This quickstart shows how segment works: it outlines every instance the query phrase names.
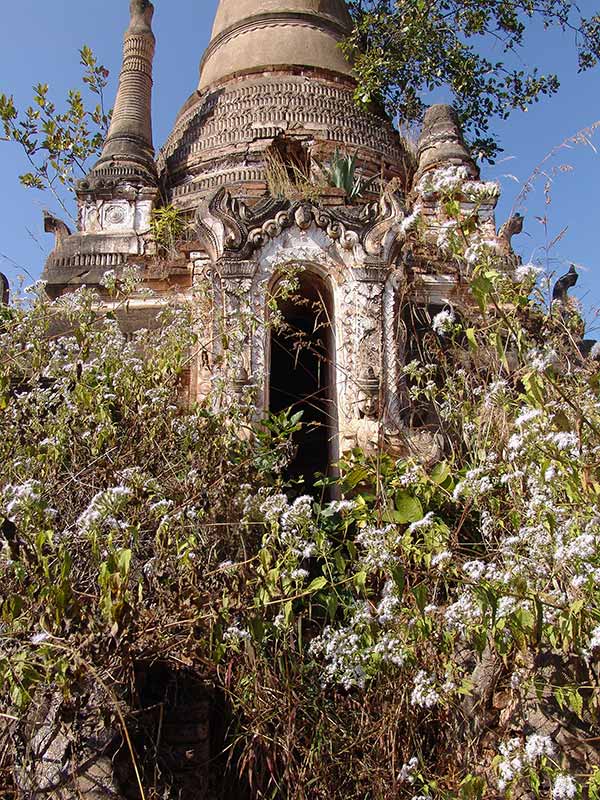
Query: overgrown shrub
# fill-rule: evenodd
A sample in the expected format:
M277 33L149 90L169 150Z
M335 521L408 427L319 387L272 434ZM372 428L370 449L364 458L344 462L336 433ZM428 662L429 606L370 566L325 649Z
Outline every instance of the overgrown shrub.
M497 797L598 798L598 726L600 422L598 363L580 354L580 319L573 306L545 306L534 266L525 264L510 276L490 243L473 244L471 221L457 216L445 246L471 275L464 307L440 311L403 374L412 403L426 404L445 440L445 456L435 466L354 452L344 457L334 502L286 492L276 477L287 455L286 437L297 421L282 418L251 430L236 407L218 414L208 406L181 407L177 384L194 344L189 312L164 310L159 329L125 340L111 315L98 316L93 295L83 290L49 306L42 298L2 312L0 381L2 490L2 694L5 794L28 797L40 784L82 787L92 752L114 796L186 797L160 747L163 705L140 687L140 671L169 671L201 705L198 685L220 696L229 716L222 738L223 757L242 782L235 791L257 798L492 798ZM37 746L51 735L64 744L58 767ZM58 319L69 335L51 336Z

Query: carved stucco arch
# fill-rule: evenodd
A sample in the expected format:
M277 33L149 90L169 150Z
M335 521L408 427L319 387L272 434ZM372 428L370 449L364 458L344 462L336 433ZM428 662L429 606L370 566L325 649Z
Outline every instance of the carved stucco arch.
M402 199L392 195L384 195L378 203L355 210L323 208L307 203L267 200L255 209L250 209L222 189L214 195L197 217L199 238L206 245L214 265L215 295L219 295L226 330L233 329L245 310L255 322L251 333L244 342L237 339L238 353L222 352L224 367L221 371L235 384L235 374L245 375L254 388L257 415L261 415L267 405L268 341L267 299L274 282L291 267L306 269L326 281L330 288L334 319L336 406L341 428L347 428L350 440L357 426L372 441L376 441L384 418L387 426L395 427L397 420L398 353L394 348L394 320L396 289L404 280L401 251L405 236L402 225L404 214ZM377 418L366 408L377 405Z
M257 319L262 319L263 325L257 329L253 338L251 360L253 378L260 388L259 394L263 408L267 406L268 390L269 344L268 297L277 282L293 268L314 274L324 281L330 292L334 322L333 334L335 349L332 354L334 362L333 367L337 385L339 378L339 360L342 355L338 326L339 314L339 289L348 279L348 270L342 259L335 256L335 246L323 231L312 225L310 229L301 230L296 227L283 230L275 237L264 244L256 253L256 270L252 282L251 293L254 313Z

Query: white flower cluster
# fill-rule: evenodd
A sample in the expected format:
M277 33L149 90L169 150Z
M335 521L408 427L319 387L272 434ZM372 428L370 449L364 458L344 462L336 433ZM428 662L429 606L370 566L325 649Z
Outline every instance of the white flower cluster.
M450 309L444 309L434 316L432 320L432 328L435 333L440 336L448 334L452 329L456 321L455 313Z
M496 475L492 474L494 470L486 467L477 467L468 471L463 480L457 483L453 491L453 498L456 502L461 496L472 497L481 497L487 495L497 487L498 479Z
M417 187L418 191L426 197L439 194L449 196L462 195L468 200L474 202L489 202L498 197L500 193L499 183L473 180L469 170L464 166L456 166L452 165L429 171L422 177Z
M344 499L330 502L326 508L330 511L336 514L344 515L353 511L356 507L356 503L352 500L348 500Z
M411 214L402 221L400 228L401 233L406 234L416 229L422 217L422 213L420 208L416 208Z
M555 366L558 360L556 352L552 349L543 350L538 348L534 348L527 354L527 360L531 368L535 371L541 373L545 372L550 366Z
M451 253L458 245L458 240L457 238L459 231L458 221L451 219L441 224L438 229L438 233L436 243L438 248L445 253Z
M572 777L563 773L556 777L552 790L552 800L571 800L577 796L578 786Z
M376 616L378 621L382 626L393 622L396 617L396 613L400 605L400 600L396 594L394 586L391 581L387 581L382 594L382 598L379 603L376 610Z
M314 526L313 517L313 509L314 499L308 495L304 495L299 497L281 514L280 523L285 534L295 534L310 529Z
M533 734L527 737L524 750L527 763L534 764L543 756L552 757L555 753L555 748L551 739L547 736Z
M593 345L591 349L589 354L592 359L600 359L600 341L596 341Z
M117 284L117 276L115 270L107 270L101 277L98 284L111 291L115 291Z
M414 522L410 524L408 529L408 533L412 534L420 530L425 529L431 527L434 523L434 512L430 511L421 519Z
M515 269L514 276L515 282L522 283L536 280L539 275L543 272L543 269L531 263L527 263L525 264L521 264Z
M500 791L506 790L510 783L522 776L526 766L535 766L543 756L551 758L555 755L555 746L549 737L537 734L533 734L527 737L525 744L517 737L501 744L499 748L501 759L498 764L498 771L499 775L498 786Z
M413 756L407 763L403 764L397 777L398 784L407 783L411 784L414 783L415 773L419 764L418 759Z
M401 539L398 527L390 524L381 528L370 526L363 527L356 537L356 542L361 548L363 552L361 558L364 565L371 569L385 569L397 560L397 549Z
M225 631L223 635L223 641L229 645L238 646L242 643L250 639L250 633L245 629L241 628L237 625L230 625Z
M405 649L401 641L392 631L380 630L377 640L373 642L372 631L373 618L368 604L357 606L347 625L336 628L328 625L321 635L312 640L308 651L313 657L322 658L325 662L323 677L323 685L334 683L339 684L346 689L357 688L364 688L368 679L378 663L391 664L400 668L404 665L406 657ZM386 609L380 607L383 616Z
M418 707L430 709L438 704L442 697L435 687L435 680L423 670L420 670L414 678L413 690L411 694L411 704Z
M483 263L499 254L499 246L498 242L492 239L487 239L477 240L472 238L464 253L464 258L466 262L472 266Z
M524 767L524 762L521 739L514 738L506 742L500 744L499 751L502 758L498 764L498 772L499 774L498 789L503 792L511 782L521 774Z
M40 502L42 490L41 485L38 481L29 480L21 484L15 485L10 484L5 487L2 493L0 504L0 512L13 522L17 522L21 520L24 515L29 512Z
M327 626L321 635L313 639L309 647L309 654L314 657L321 657L326 661L323 677L323 684L338 683L348 690L354 687L364 688L368 674L368 669L372 654L370 647L366 646L363 637L365 626L371 622L369 608L358 608L347 626L336 628Z
M447 627L451 630L455 630L464 637L474 627L481 624L484 616L480 604L475 596L468 589L464 589L459 595L457 600L446 608L444 616Z
M119 513L132 497L132 490L125 486L119 485L99 492L95 495L84 512L80 516L77 521L77 527L81 533L89 532L93 527L97 527L103 524L114 528L121 527L116 518Z
M499 749L501 758L498 764L498 789L502 792L510 789L510 785L524 775L527 768L536 767L542 758L554 759L556 755L556 749L552 740L547 736L534 733L527 737L524 744L521 739L515 738L501 744ZM577 783L567 773L559 773L554 780L554 784L552 788L552 800L570 800L577 795Z
M288 502L287 498L284 494L278 493L279 494L270 495L260 501L259 510L266 522L272 525L278 524L280 516L288 509ZM244 510L244 516L248 516L254 503L256 496L251 494L247 494Z

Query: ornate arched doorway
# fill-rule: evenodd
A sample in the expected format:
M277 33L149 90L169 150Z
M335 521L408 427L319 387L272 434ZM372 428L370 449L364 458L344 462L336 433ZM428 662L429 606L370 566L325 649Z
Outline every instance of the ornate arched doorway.
M315 473L322 473L331 476L338 453L338 423L336 391L334 308L332 292L328 281L310 270L306 270L297 276L297 289L290 295L278 301L278 321L270 326L268 405L270 412L276 414L288 409L292 414L302 410L302 428L294 435L295 455L285 477L291 480L303 480L306 490L312 489Z

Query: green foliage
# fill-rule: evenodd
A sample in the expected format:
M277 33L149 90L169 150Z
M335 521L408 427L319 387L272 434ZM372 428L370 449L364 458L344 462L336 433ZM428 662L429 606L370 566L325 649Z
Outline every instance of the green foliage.
M181 242L183 236L186 228L184 217L181 210L171 205L153 208L150 223L152 236L159 250L163 254L172 254L176 253L177 244Z
M342 154L337 147L327 171L327 177L330 185L345 191L348 201L352 202L361 198L363 194L376 179L366 180L356 174L357 153L351 156L349 153Z
M346 52L354 56L360 84L356 96L360 102L383 101L392 115L407 123L422 119L427 94L439 87L448 87L452 94L452 100L465 126L475 152L490 160L498 153L498 144L489 134L490 120L495 117L506 119L514 109L525 109L544 95L553 95L559 89L559 79L555 74L540 75L536 69L529 71L511 66L511 56L525 49L527 28L537 23L577 33L577 43L579 71L596 68L600 51L600 16L596 13L584 19L577 5L566 0L552 0L541 5L525 0L493 0L483 3L478 0L402 0L351 0L349 5L355 21L355 30L345 44ZM487 43L502 44L505 59L493 62L486 56Z
M82 79L89 93L98 97L95 107L87 108L80 89L69 90L65 111L59 111L55 103L49 98L49 84L41 83L34 87L33 104L21 113L16 106L12 96L0 93L0 121L3 127L5 140L20 145L30 166L30 170L19 177L23 185L40 190L50 190L63 208L68 211L62 189L73 191L78 178L83 177L88 171L88 160L100 154L110 123L110 114L104 108L104 91L109 73L104 66L99 65L95 56L89 47L85 46L80 50L80 63L84 70Z

